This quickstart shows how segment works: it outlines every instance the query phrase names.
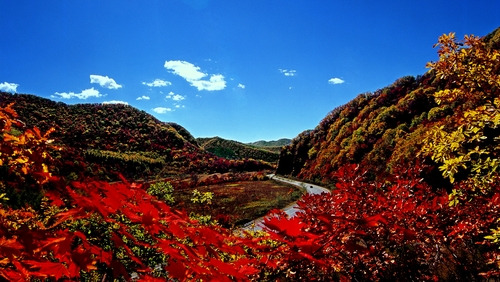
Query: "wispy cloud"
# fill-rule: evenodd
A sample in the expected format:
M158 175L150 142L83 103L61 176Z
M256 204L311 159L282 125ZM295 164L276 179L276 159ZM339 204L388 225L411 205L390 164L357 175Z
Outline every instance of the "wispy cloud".
M17 88L19 85L20 84L5 82L1 83L0 84L0 90L6 92L12 93L16 93L17 92Z
M243 84L239 83L237 86L239 88L244 89L247 87Z
M210 75L201 71L200 72L200 67L186 61L174 60L169 61L165 61L164 67L169 70L173 73L180 76L190 83L192 86L196 87L199 91L203 90L212 91L223 90L226 86L226 82L223 75L219 74L212 74L208 80L203 79Z
M109 101L105 101L101 103L103 104L118 104L129 105L128 102L116 100L113 100Z
M150 87L163 87L172 85L172 83L171 82L160 79L155 79L154 81L150 82L142 82L142 84L147 86Z
M157 107L153 109L151 109L155 112L159 114L164 114L168 112L171 112L172 110L171 108L161 107Z
M284 75L290 77L292 77L296 75L296 70L280 69L278 70Z
M145 95L139 97L137 97L136 100L150 100L150 97Z
M90 83L96 83L100 85L102 87L110 89L117 89L122 87L122 85L118 84L115 80L107 76L95 75L90 75Z
M104 96L99 92L99 91L93 88L89 88L91 89L86 89L81 92L82 93L66 92L60 92L62 93L57 92L53 95L50 96L53 98L72 99L72 98L85 99L92 97L96 97L95 98Z
M172 99L174 101L181 101L185 99L185 96L179 95L181 94L176 94L173 92L169 92L167 96L165 97L168 99Z
M328 80L329 85L330 84L341 84L345 82L345 81L339 78L335 77Z

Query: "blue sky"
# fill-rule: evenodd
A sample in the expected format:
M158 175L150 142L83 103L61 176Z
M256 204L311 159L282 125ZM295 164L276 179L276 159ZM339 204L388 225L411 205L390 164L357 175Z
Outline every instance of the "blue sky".
M70 104L83 103L124 102L152 114L160 120L181 124L196 137L218 136L244 142L294 137L304 130L314 128L330 111L361 93L372 92L390 84L401 76L424 74L426 62L437 59L433 45L441 34L454 31L460 39L465 34L485 35L499 26L500 1L383 1L269 0L235 1L223 0L117 1L113 0L31 1L0 0L0 88L4 91L33 94Z

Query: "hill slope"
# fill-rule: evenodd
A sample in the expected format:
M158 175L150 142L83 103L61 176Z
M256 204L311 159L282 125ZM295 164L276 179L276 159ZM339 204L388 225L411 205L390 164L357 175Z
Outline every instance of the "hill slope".
M0 93L0 106L14 102L13 108L19 113L19 119L26 123L27 128L35 126L45 131L52 127L56 130L50 135L59 144L65 147L64 153L72 156L60 156L62 175L86 173L90 175L108 179L112 176L112 171L118 171L131 178L139 178L161 174L161 176L190 173L213 172L224 172L230 170L242 170L262 168L272 168L268 165L260 164L256 161L238 162L218 158L212 154L200 148L190 133L181 126L173 123L164 123L143 111L138 110L130 106L115 104L110 105L94 104L86 104L68 105L32 95Z
M279 153L274 151L269 150L266 148L259 148L231 140L227 140L219 137L214 137L212 138L198 138L197 141L200 145L201 148L214 154L220 157L236 160L251 159L261 160L267 162L276 163L279 157Z
M285 138L283 138L278 140L272 141L266 141L262 140L254 142L248 143L247 144L247 145L264 148L264 149L275 152L280 153L281 150L283 146L287 146L291 143L291 139Z
M348 164L360 164L374 178L382 180L397 167L411 167L417 163L424 163L429 165L424 177L433 185L451 187L450 179L437 168L444 163L432 161L429 153L422 152L422 148L430 130L437 127L451 128L460 121L457 117L467 109L482 107L479 99L473 98L437 104L436 93L448 93L457 87L458 78L450 77L442 80L443 75L437 76L434 70L418 77L403 77L389 86L372 93L362 94L346 104L335 109L323 119L315 129L303 132L281 151L277 170L280 174L296 176L303 179L326 183L333 183L335 171ZM483 39L487 48L498 47L498 39L500 35L500 29L497 30ZM471 54L478 65L487 64L483 56ZM489 140L495 140L498 129L493 128L487 130ZM498 96L498 88L486 89L483 82L483 91ZM492 63L492 73L498 72L498 65ZM464 65L463 71L467 73L472 65ZM453 64L460 64L458 57ZM477 88L471 91L482 90ZM492 99L488 103L494 103Z

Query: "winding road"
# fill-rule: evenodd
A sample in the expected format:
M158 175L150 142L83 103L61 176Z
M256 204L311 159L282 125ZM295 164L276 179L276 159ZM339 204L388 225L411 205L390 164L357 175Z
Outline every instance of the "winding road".
M269 174L268 177L273 180L294 185L306 189L306 194L313 194L330 193L330 190L320 186L286 178L281 176L277 176L274 174ZM255 231L262 230L263 226L264 217L260 217L250 222L245 224L241 229L251 231ZM292 217L300 211L297 206L296 202L295 202L282 209L288 216Z

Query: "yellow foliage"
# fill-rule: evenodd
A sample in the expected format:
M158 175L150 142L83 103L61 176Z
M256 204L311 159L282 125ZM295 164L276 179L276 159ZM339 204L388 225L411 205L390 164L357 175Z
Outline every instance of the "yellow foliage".
M462 42L457 42L454 33L441 36L437 45L441 47L438 53L440 57L438 62L428 64L439 79L446 79L449 87L434 93L435 100L442 107L455 104L454 115L448 119L444 125L436 126L429 131L424 141L423 152L431 156L434 161L441 164L439 168L444 176L454 183L459 173L463 173L468 177L463 177L474 189L487 190L494 178L499 173L500 141L500 91L500 56L499 51L488 49L480 38L472 36L466 36Z

